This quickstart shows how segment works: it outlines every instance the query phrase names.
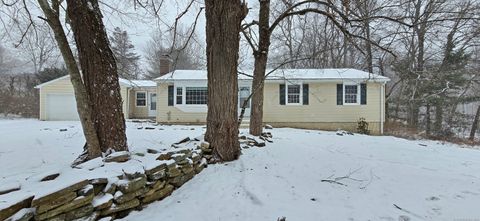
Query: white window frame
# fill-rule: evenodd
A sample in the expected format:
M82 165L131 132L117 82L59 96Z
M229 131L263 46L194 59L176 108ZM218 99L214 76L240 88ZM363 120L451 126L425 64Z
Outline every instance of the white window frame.
M147 96L147 91L136 91L135 94L135 107L145 107L149 106L147 104L148 101ZM145 105L138 105L138 98L137 94L138 94L141 93L145 94L144 101L145 99Z
M361 91L361 85L358 83L343 83L343 105L360 105ZM356 103L346 103L346 98L345 100L346 94L346 86L357 86L357 94Z
M289 82L285 84L285 105L303 105L303 83L301 82ZM290 85L296 85L300 87L300 96L298 102L299 103L289 103L288 100L288 86L292 86Z
M191 85L187 85L183 86L183 85L181 86L175 86L174 89L174 106L183 106L190 107L207 106L207 104L187 104L186 101L186 88L191 87L204 87L208 89L208 88L204 86ZM177 88L182 88L182 100L181 104L177 104Z

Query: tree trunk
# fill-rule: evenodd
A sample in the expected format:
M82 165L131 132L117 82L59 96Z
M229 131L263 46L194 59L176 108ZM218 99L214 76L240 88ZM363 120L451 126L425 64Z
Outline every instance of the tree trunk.
M217 160L224 161L231 161L237 159L240 154L240 147L238 139L238 79L237 72L239 52L239 46L241 22L248 12L246 5L239 0L205 0L206 20L207 65L208 77L208 100L207 129L205 138L213 148Z
M425 119L426 123L426 135L429 136L430 136L431 132L431 113L430 115L431 109L430 111L431 107L431 106L428 102L426 105L426 115Z
M435 107L435 116L434 131L436 134L440 134L442 132L443 118L443 109L442 104L437 104Z
M250 134L257 136L261 135L263 126L263 113L264 91L264 84L269 50L270 42L270 36L271 34L269 28L270 6L270 0L260 0L259 19L259 37L258 50L254 51L255 64L254 65L254 76L252 84L252 92L253 94L252 99L249 130Z
M52 9L46 2L48 1L38 0L38 2L47 19L47 21L53 32L58 46L66 65L66 67L69 73L73 88L80 120L87 145L88 158L91 159L101 156L100 144L92 117L92 112L91 107L86 89L82 81L82 78L72 51L59 18L59 4L54 4Z
M480 120L479 117L480 119L480 104L477 108L476 114L474 120L472 124L472 127L470 133L469 140L474 141L475 135L478 129L478 125Z
M111 150L118 151L128 150L125 129L125 122L122 107L122 100L117 69L114 57L109 45L108 38L102 20L102 15L97 0L67 0L67 12L73 32L79 56L80 65L82 69L84 83L92 105L93 117L102 152L107 152Z

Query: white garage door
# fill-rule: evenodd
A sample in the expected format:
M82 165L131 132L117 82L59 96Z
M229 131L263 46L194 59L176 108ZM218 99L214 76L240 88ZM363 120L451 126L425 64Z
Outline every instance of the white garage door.
M46 99L46 116L48 120L79 120L78 112L77 112L75 99L73 94L47 94Z

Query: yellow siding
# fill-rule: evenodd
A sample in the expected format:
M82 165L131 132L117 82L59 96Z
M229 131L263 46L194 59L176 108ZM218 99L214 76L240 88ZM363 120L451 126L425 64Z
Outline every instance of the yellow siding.
M309 83L309 105L279 105L279 83L267 83L265 86L264 97L264 123L279 127L289 127L332 130L341 129L355 131L359 118L363 117L367 121L373 134L380 134L381 103L380 93L381 87L381 83L367 83L367 105L336 105L336 83L330 82L328 83ZM206 112L198 113L187 113L173 106L168 106L168 85L162 84L157 87L157 104L158 108L157 117L157 122L168 123L206 123Z
M168 84L158 84L157 89L157 122L166 123L176 123L197 124L206 123L206 118L207 112L185 112L173 106L168 106Z
M73 87L72 85L69 77L68 77L61 79L44 86L40 88L40 120L47 120L48 118L45 105L46 105L46 95L50 93L57 94L74 94ZM128 119L127 108L126 110L127 106L125 99L127 94L127 88L122 86L121 87L121 91L122 101L123 99L122 108L126 119L127 117Z
M134 88L129 90L129 117L131 118L135 118L140 119L149 118L148 113L149 109L148 105L146 106L136 106L136 92L156 92L156 87L153 87L149 88ZM148 103L148 94L147 96L147 105ZM158 108L158 103L157 106Z
M265 97L264 104L264 121L267 122L357 122L359 118L363 117L370 122L380 122L380 84L371 83L367 84L367 105L336 105L336 83L309 83L309 105L279 105L279 84L266 84L264 93Z

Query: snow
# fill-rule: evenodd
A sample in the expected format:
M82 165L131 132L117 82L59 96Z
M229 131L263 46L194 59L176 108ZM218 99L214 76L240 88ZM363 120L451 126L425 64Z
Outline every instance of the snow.
M119 81L124 84L133 87L156 87L156 82L149 80L129 80L120 78Z
M210 166L163 201L153 203L140 212L134 212L123 220L234 220L276 220L283 215L289 220L400 220L399 216L406 216L413 220L442 220L471 219L480 217L478 206L480 201L479 150L460 148L456 145L439 143L431 141L410 141L398 138L355 135L338 136L333 132L314 131L291 129L273 129L274 142L265 147L243 150L243 154L238 161ZM321 181L327 179L335 180L346 175L350 177L336 180L343 185Z
M223 164L211 165L164 200L149 205L141 211L132 213L122 220L275 220L284 216L290 221L299 220L399 220L401 216L416 220L438 220L473 219L480 217L478 206L480 199L480 150L472 148L463 148L457 145L424 140L412 141L386 136L345 135L339 136L334 132L279 128L271 130L274 143L267 143L267 147L245 149L239 160ZM0 186L16 182L21 184L22 190L0 195L0 209L16 200L27 197L34 192L44 195L52 191L53 186L59 188L83 179L109 175L109 183L114 183L123 172L118 163L95 162L76 170L68 166L81 151L84 141L79 122L46 122L34 120L17 119L13 120L0 120ZM157 126L145 122L141 123L127 122L127 134L129 145L134 152L143 153L149 148L170 150L172 144L186 137L196 137L205 132L202 126ZM159 154L146 154L144 158L132 154L133 159L122 165L130 171L140 165L149 165ZM53 172L61 172L56 182L48 181L29 189L30 183L37 182L41 176ZM105 198L98 198L95 203L108 201L113 196L105 194ZM159 129L152 130L136 129L148 125ZM67 132L60 132L58 128L67 128ZM96 166L95 170L87 169Z
M92 203L93 207L97 207L97 206L105 204L114 198L113 197L111 194L107 193L107 194L97 196L93 199Z
M383 82L389 81L389 78L355 69L278 69L267 76L267 80L281 80L288 79L293 80L297 79L308 80L369 80ZM207 80L207 70L176 70L156 79L158 81L185 80ZM251 76L253 75L253 69L248 71L240 71L245 74L238 74L240 80L251 80ZM268 73L272 70L268 70L266 72Z

